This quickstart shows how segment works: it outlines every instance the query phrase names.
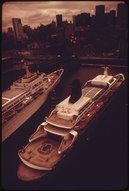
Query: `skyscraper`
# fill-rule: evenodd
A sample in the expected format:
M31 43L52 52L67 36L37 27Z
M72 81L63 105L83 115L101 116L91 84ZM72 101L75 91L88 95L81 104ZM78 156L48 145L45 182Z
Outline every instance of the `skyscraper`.
M14 31L15 39L16 41L20 41L27 38L27 35L24 33L23 28L21 21L21 19L19 18L12 18L12 20Z
M117 24L121 26L122 27L127 27L128 23L128 8L127 4L120 3L119 5L118 3L117 10Z
M126 19L128 8L126 4L120 3L119 5L118 3L117 10L117 17L124 19Z
M62 26L62 15L60 14L61 15L56 15L57 27L57 28L61 28Z
M78 26L86 26L90 24L90 14L88 13L82 13L78 15L74 18L75 20L75 25Z
M8 33L7 31L8 36L10 36L14 37L14 32L12 27L8 27Z
M97 26L104 26L105 24L105 6L103 5L97 5L96 8L95 14L96 18L96 22Z
M115 10L111 10L109 14L109 24L113 26L115 26L116 22L116 11Z
M96 8L96 17L99 17L104 16L105 8L105 6L103 5L97 5Z

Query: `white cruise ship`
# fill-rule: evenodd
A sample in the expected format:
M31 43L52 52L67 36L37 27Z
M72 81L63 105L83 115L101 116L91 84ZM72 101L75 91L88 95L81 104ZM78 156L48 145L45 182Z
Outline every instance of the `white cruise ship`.
M45 117L45 122L43 122L31 136L29 139L29 143L24 147L18 151L18 155L21 161L17 173L19 178L23 180L33 180L39 178L43 176L48 172L55 168L56 166L66 154L78 139L86 130L89 123L110 100L111 98L117 91L122 84L124 80L124 75L121 73L117 75L113 76L108 74L108 70L106 66L103 74L97 76L91 80L90 80L84 84L83 88L81 88L78 81L74 81L71 93L71 95L61 102L56 105L55 109L51 112L49 116ZM23 172L26 170L26 174Z
M26 75L14 82L13 83L8 89L2 92L2 142L4 141L16 130L34 114L43 104L45 102L50 91L58 84L63 73L64 69L60 69L49 74L42 73L38 72L32 73L29 70L27 65L25 64Z
M120 74L118 79L118 76L114 77L110 75L108 75L108 69L106 68L103 75L99 75L94 78L95 79L90 80L87 82L86 83L82 89L83 90L75 86L79 86L78 81L76 82L74 81L73 87L72 89L71 96L68 97L56 106L56 107L46 119L46 122L54 126L67 129L72 129L82 118L99 99L101 99L101 97L108 93L109 90L115 85L118 80L120 78L122 78L124 81L124 77L123 74Z

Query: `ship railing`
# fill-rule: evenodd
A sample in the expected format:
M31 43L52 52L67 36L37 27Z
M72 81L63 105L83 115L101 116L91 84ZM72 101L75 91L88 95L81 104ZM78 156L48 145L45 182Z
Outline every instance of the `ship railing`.
M50 118L52 115L56 115L57 114L57 110L55 109L53 110L52 110L49 116Z
M51 84L50 82L49 87L53 87L59 79L60 77L61 76L57 76L54 80L51 80Z
M51 79L51 81L50 85L49 83L46 89L45 87L45 91L49 90L48 89L53 87L57 82L60 78L64 70L65 69L60 69L62 70L61 73L59 69L58 73L59 71L59 74L57 74L57 71L53 72L53 73L58 75L56 79L53 81ZM47 77L47 80L49 80L49 77ZM51 75L51 74L50 73L50 75Z
M62 68L52 73L56 74L60 76L63 74L64 70L63 68Z
M23 89L27 86L24 84L22 84L15 82L14 81L12 86L11 84L11 89Z
M3 114L2 112L2 117L4 117L10 119L11 117L9 116L12 116L16 114L17 112L18 114L18 111L22 109L24 106L23 104L22 106L22 102L20 103L19 103L16 105L13 104L11 109L10 107L10 110L6 110ZM18 108L18 106L19 106L19 107Z
M91 103L79 116L78 116L75 121L75 124L77 124L80 119L85 115L85 113L89 111L94 104L94 101L92 102Z
M109 83L110 84L108 88L107 87L105 91L102 92L104 93L100 92L98 93L100 94L96 94L96 95L92 100L94 99L94 101L85 109L87 110L85 110L80 114L82 115L80 115L76 118L76 122L74 123L76 123L81 119L84 114L90 110L93 105L97 102L104 96L109 93L110 89L114 84L114 83L112 85ZM114 81L115 83L116 79L114 79ZM99 97L98 98L98 96L99 96ZM95 98L96 98L97 99L95 99Z
M6 119L10 119L12 117L16 114L16 111L12 109L13 110L11 110L7 113L6 114Z
M107 81L108 86L105 86L103 90L98 93L96 93L94 97L91 99L97 101L103 97L104 95L108 94L108 93L113 85L116 83L116 78L114 78L112 83L108 82Z
M78 132L74 130L72 130L69 132L70 133L63 137L63 138L61 142L60 146L58 150L58 154L61 154L69 148L70 148L70 147L76 139L78 135ZM70 141L68 144L67 146L67 141ZM63 148L63 146L65 143L65 148ZM70 140L71 137L71 142Z
M99 95L101 96L98 97L97 95L97 100L96 98L95 102L98 102L102 97L107 96L109 92L110 92L112 87L118 82L120 78L117 77L122 77L123 81L124 79L124 78L123 74L119 76L119 74L115 76L114 77L114 81L113 82L109 87L109 88L104 91L103 90L103 94L102 91Z
M12 86L11 89L20 89L24 90L26 88L24 87Z
M72 130L71 129L70 134L73 135L72 144L74 142L78 135L78 132L74 130Z
M103 95L104 97L104 93L99 97L100 98L96 100L91 103L77 118L76 117L75 126L85 114L89 112L89 111L96 103L96 102L102 98Z
M89 82L89 85L92 80L89 80L82 86L84 87L88 85Z
M105 93L106 96L110 91L112 87L120 80L120 78L122 77L122 81L123 81L123 76L120 75L120 77L119 74L115 76L114 76L114 81L111 85L107 90ZM119 78L118 78L119 77Z
M22 86L21 87L25 85L18 82L13 82L14 87L15 86L20 86L18 87Z
M92 99L93 100L94 100L100 95L101 95L102 92L104 92L104 89L99 90L97 93L96 93Z
M102 84L101 85L99 84L95 84L91 83L94 81L90 80L86 82L83 86L84 89L86 86L91 87L99 87L100 86L105 87L109 87L110 86L110 82L106 82L105 81L106 85Z
M125 79L125 78L123 74L121 73L118 74L113 77L118 78L118 77L122 78L123 82Z

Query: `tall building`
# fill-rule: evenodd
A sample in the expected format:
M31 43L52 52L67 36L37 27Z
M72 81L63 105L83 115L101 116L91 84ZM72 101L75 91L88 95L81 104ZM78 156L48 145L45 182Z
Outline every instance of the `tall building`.
M75 26L76 22L76 17L77 16L73 15L73 23Z
M7 31L8 36L12 36L13 37L14 36L14 32L12 27L8 27L8 33Z
M56 15L57 27L57 28L61 28L62 26L62 15L60 14L58 15Z
M95 12L96 16L96 17L100 17L104 15L105 10L105 6L103 5L97 5L96 8L96 14Z
M117 17L125 19L124 18L126 19L128 8L129 7L125 4L121 3L119 5L118 3L117 10Z
M121 26L122 27L127 27L128 23L128 8L127 4L120 3L119 5L118 3L117 10L117 24Z
M109 14L109 21L110 25L115 25L116 23L116 11L115 10L111 10Z
M96 20L96 24L99 26L104 26L105 24L105 6L103 5L97 5L96 8L95 12Z
M16 41L20 41L27 38L27 35L24 33L23 28L21 21L21 19L19 18L12 18L12 20L14 31L15 39Z
M73 17L73 22L75 26L86 26L90 24L90 14L88 13L82 13L78 15Z
M105 13L105 22L107 26L111 27L115 27L116 23L116 11L115 10L111 10L110 12Z

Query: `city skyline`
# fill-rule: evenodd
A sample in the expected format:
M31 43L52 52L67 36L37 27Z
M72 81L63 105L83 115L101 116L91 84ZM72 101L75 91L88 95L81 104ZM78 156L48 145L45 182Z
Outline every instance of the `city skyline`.
M89 13L92 15L96 14L95 13L95 7L98 5L105 5L105 12L109 12L111 10L117 10L117 4L122 3L124 2L122 1L113 1L109 2L105 1L73 1L69 1L65 2L61 1L57 2L56 1L42 2L33 2L29 1L31 2L6 2L3 4L2 11L2 31L7 31L8 27L12 27L12 18L21 18L22 20L22 24L25 25L29 25L33 28L37 27L41 24L47 25L48 24L52 22L53 20L56 21L56 15L58 14L62 14L63 20L73 21L72 17L83 12Z

